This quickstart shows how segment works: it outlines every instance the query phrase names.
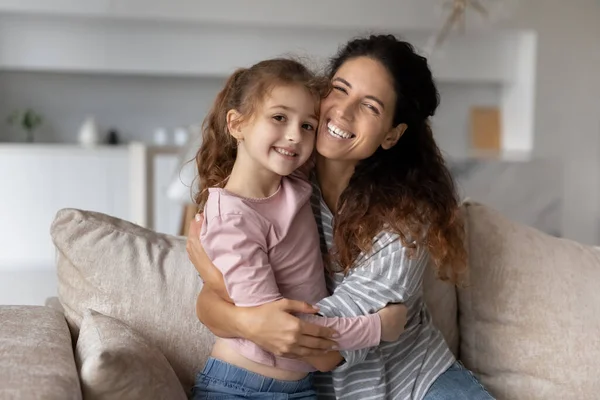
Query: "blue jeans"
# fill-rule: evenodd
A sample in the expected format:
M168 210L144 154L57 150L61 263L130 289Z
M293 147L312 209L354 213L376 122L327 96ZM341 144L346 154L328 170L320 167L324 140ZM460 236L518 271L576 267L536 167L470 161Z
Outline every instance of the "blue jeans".
M452 366L437 378L426 394L423 400L492 400L494 399L485 389L473 374L459 362L455 362Z
M228 399L283 400L316 400L316 393L313 388L311 374L299 381L282 381L263 376L210 357L207 362L202 372L197 375L196 383L192 391L192 400L223 400Z

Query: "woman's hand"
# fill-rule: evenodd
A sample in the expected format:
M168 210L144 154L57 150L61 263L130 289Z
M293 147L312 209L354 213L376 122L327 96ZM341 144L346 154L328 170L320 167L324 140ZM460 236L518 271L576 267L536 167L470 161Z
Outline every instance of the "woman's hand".
M385 342L393 342L398 340L400 336L404 331L407 320L407 309L405 305L401 304L390 304L378 311L381 321L381 340Z
M317 309L307 303L294 300L283 299L255 307L237 308L244 311L243 316L240 322L240 329L243 333L243 337L253 342L268 351L280 357L293 358L306 357L322 355L334 349L337 344L332 338L337 334L332 329L302 321L290 313L317 313Z
M293 358L322 355L327 351L332 350L337 344L331 338L337 333L329 328L305 322L292 315L292 313L300 313L313 314L319 311L305 302L285 299L255 307L236 307L231 304L227 307L219 302L227 301L233 303L227 292L222 274L212 263L204 251L199 238L203 217L199 214L190 224L186 247L189 258L202 278L206 287L219 296L217 297L202 291L198 298L196 306L199 319L215 333L227 333L226 337L233 337L237 336L251 341L278 356ZM223 318L232 320L223 322Z
M206 254L200 242L200 233L203 222L203 216L200 214L196 214L195 219L190 222L186 246L187 253L190 260L200 275L206 286L207 286L221 297L229 302L232 302L226 289L222 273L216 268Z

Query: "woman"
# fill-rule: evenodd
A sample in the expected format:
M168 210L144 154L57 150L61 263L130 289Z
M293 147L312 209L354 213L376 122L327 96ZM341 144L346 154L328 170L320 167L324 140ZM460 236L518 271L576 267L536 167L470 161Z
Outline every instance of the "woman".
M358 399L488 399L492 398L470 373L455 361L441 334L434 326L423 300L422 279L425 266L430 258L435 262L439 278L457 283L465 269L466 257L463 245L463 228L457 216L458 203L453 182L431 132L429 121L439 103L439 96L426 59L416 54L412 46L389 35L352 40L331 61L329 75L334 89L322 102L316 148L318 153L313 173L314 193L313 210L320 229L323 251L328 261L330 296L317 304L320 314L329 317L362 315L374 312L389 303L403 303L407 309L406 329L397 342L381 344L377 349L340 352L345 361L330 374L319 375L315 385L321 398ZM290 312L313 312L310 306L288 301L252 308L237 308L224 300L222 279L207 259L197 238L197 227L193 225L188 246L190 257L207 283L198 298L198 317L218 336L246 338L278 355L300 357L322 353L335 345L328 330L299 321Z

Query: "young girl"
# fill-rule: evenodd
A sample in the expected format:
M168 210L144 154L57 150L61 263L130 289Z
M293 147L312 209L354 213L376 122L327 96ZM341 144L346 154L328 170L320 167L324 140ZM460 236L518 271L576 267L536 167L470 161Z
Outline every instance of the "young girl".
M321 92L316 78L300 63L285 59L274 59L261 62L249 68L236 71L229 79L205 121L202 146L197 157L201 186L197 202L204 207L204 222L200 235L206 253L223 275L228 297L239 307L259 306L285 297L314 304L327 295L317 227L310 207L311 185L296 170L305 164L313 152ZM251 393L254 398L292 398L296 399L315 398L310 371L332 369L342 360L338 352L304 359L291 359L280 357L266 351L249 341L240 339L217 339L203 372L199 374L193 398L242 398ZM402 306L391 306L370 314L349 318L325 318L313 315L302 317L314 323L327 326L339 333L339 350L355 350L377 346L380 342L397 340L404 326ZM232 171L224 181L219 177L224 169Z

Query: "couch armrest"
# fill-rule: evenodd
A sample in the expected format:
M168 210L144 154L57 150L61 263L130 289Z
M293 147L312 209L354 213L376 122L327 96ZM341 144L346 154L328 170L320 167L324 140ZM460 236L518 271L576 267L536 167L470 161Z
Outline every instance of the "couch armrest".
M49 307L33 306L0 306L0 398L5 399L82 400L79 380L74 358L70 333L63 314Z
M44 305L55 310L61 312L59 313L64 314L65 311L63 306L58 297L50 297L48 298L47 298Z

